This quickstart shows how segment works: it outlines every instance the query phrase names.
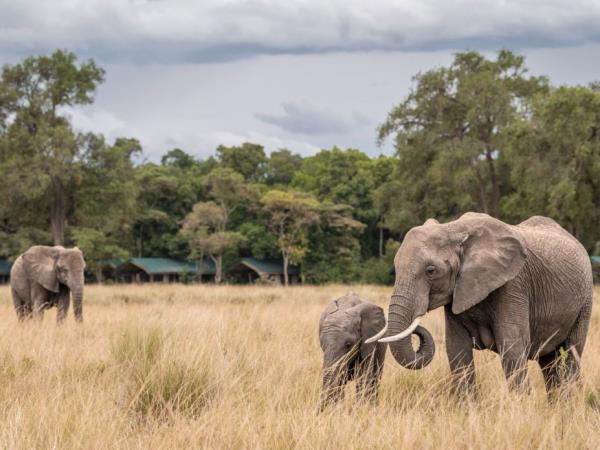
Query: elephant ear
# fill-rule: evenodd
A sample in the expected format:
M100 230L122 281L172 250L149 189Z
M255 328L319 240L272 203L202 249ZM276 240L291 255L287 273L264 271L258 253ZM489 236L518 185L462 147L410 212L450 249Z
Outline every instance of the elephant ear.
M460 314L485 299L489 294L517 276L523 267L526 257L526 251L522 238L515 228L485 214L470 213L463 216L455 222L460 232L459 239L462 255L461 267L456 282L453 295L452 310L453 314Z
M47 290L55 293L59 293L59 284L56 272L56 264L62 247L55 247L35 246L30 248L27 252L23 254L23 258L26 263L27 271L31 279L43 286Z
M355 307L356 308L360 318L359 329L362 343L360 349L361 357L365 358L371 354L376 348L377 342L366 344L363 342L367 339L375 335L385 327L385 316L382 308L373 304L365 302Z

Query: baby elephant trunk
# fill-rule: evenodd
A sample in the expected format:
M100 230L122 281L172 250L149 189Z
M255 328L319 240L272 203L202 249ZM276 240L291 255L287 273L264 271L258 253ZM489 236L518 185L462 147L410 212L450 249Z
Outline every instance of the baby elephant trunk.
M351 361L353 355L349 354L343 356L340 360L333 362L327 362L327 357L324 369L319 411L323 411L328 406L334 404L343 398L344 388L349 376L349 370L354 367L355 360Z

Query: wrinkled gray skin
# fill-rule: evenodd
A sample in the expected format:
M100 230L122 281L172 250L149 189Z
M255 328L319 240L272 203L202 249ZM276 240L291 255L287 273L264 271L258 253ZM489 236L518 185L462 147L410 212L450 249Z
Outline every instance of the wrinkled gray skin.
M460 393L470 392L474 385L473 349L489 349L501 355L502 366L510 387L529 391L526 375L528 359L538 360L548 391L578 376L592 309L592 275L590 261L586 251L576 239L551 219L536 215L514 227L484 214L467 213L455 221L443 225L430 218L425 224L409 231L395 257L396 282L389 309L387 337L407 329L414 319L438 307L445 307L446 347L455 385ZM422 368L432 360L434 350L431 335L419 326L421 347L415 352L408 338L390 344L390 350L398 362L408 368ZM559 368L561 348L568 352L564 366Z
M70 292L74 293L73 298L75 320L82 322L82 307L85 263L82 252L78 248L66 249L60 246L51 247L47 246L33 246L17 258L11 270L11 287L14 306L18 317L20 321L33 317L39 320L43 318L44 310L54 306L58 307L57 321L62 323L68 311L70 300Z
M328 405L337 401L343 396L343 389L348 380L357 379L357 393L359 397L368 399L374 404L377 399L377 392L385 358L386 344L378 343L365 344L364 341L378 333L385 325L385 318L383 309L361 298L354 293L350 293L330 303L320 317L319 332L320 344L324 354L323 381L320 407L321 411Z

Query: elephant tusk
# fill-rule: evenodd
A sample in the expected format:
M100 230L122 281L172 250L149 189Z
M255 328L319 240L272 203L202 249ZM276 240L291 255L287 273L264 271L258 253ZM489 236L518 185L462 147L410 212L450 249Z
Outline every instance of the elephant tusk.
M417 317L408 328L404 331L398 334L384 338L380 339L379 342L386 343L395 342L410 336L419 324L421 317Z
M387 331L387 323L380 332L364 341L365 344L369 344L374 342L378 340L383 336L384 336Z

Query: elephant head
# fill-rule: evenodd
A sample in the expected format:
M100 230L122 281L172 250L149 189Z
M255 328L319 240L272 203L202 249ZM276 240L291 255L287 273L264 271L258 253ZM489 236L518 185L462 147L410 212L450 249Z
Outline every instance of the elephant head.
M430 333L418 323L427 311L446 305L451 305L452 314L460 314L483 300L492 292L516 276L521 270L525 261L525 248L518 229L485 214L469 213L452 222L443 225L432 219L427 220L424 225L410 229L395 257L395 284L389 308L387 334L380 342L388 342L393 356L402 366L412 369L421 369L431 362L435 352L434 343ZM418 349L414 350L410 338L410 334L416 334L420 341Z
M341 397L345 383L360 371L360 365L373 357L377 345L382 346L376 342L365 343L366 339L377 335L385 326L385 319L383 309L376 305L361 300L358 296L350 294L331 303L322 314L320 322L320 344L324 354L322 391L321 400L321 410L328 404L336 401ZM384 334L380 333L379 337Z
M48 247L46 246L32 246L23 256L30 280L38 283L47 290L54 293L58 293L60 288L59 284L68 287L73 296L74 312L76 320L82 321L82 308L84 281L84 275L85 263L82 252L76 247L72 249L66 249L61 246Z

